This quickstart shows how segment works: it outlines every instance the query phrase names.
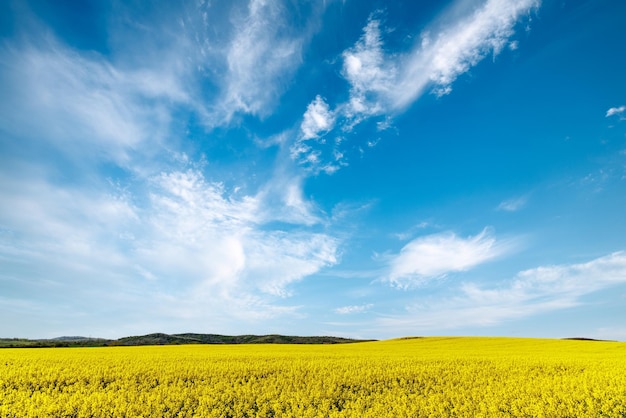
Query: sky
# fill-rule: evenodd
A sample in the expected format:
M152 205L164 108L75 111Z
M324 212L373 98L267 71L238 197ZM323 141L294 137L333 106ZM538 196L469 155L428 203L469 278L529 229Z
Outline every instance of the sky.
M11 0L0 2L0 337L49 338L72 335L112 338L156 332L181 333L324 335L380 339L422 335L477 335L626 340L626 25L626 2L615 0L456 0L446 1L318 0L108 1Z

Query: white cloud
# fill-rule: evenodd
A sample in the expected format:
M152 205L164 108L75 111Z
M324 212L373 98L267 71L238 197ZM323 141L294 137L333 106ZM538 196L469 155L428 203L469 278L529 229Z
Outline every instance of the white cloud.
M422 34L420 43L411 51L404 55L391 56L384 54L380 30L380 22L371 18L364 30L363 36L353 48L344 52L344 75L351 84L351 96L347 112L350 116L354 113L365 115L373 115L401 110L419 98L428 86L432 86L437 95L449 94L453 82L461 75L477 64L489 54L496 55L506 46L514 32L517 21L539 5L539 0L487 0L482 5L471 11L437 26L429 29Z
M221 185L206 182L199 172L190 171L162 175L157 181L160 188L152 196L154 212L150 227L155 235L140 250L152 267L162 263L161 270L172 276L181 274L207 285L233 297L237 294L256 294L260 292L275 295L284 296L289 293L286 289L289 284L337 262L336 255L337 243L335 239L324 234L296 230L289 233L279 230L261 228L262 217L259 210L262 204L256 197L244 197L237 200L226 197Z
M406 107L419 97L427 86L433 85L435 93L439 95L448 94L451 90L451 86L458 76L466 72L489 54L497 55L508 42L519 19L526 15L541 2L537 0L488 0L469 14L426 32L422 35L421 44L412 51L402 63L400 78L392 94L393 108L400 109Z
M288 80L301 62L302 47L307 41L309 29L291 27L291 19L282 3L278 1L250 0L246 12L242 15L237 16L232 20L234 35L230 41L226 57L228 71L224 78L225 84L222 97L213 110L214 124L219 125L229 121L235 113L240 112L263 116L268 115L270 109L276 102L286 85L284 80Z
M0 51L3 60L8 64L0 71L0 80L7 93L0 98L0 122L7 133L16 137L36 141L45 141L71 156L79 150L83 159L87 154L90 158L105 156L121 164L128 164L129 152L147 142L156 143L168 133L170 118L167 108L173 105L186 103L189 99L177 78L165 65L158 70L147 69L121 70L96 55L88 57L82 56L52 40L45 40L40 48L29 43L19 49L12 46L4 46Z
M272 177L261 187L255 198L260 202L256 215L261 223L277 221L291 224L295 224L311 226L323 222L322 214L313 201L306 198L303 194L303 187L304 177L299 173L295 173L292 167L283 165L275 167L275 172Z
M247 241L247 254L249 258L243 277L265 293L280 296L289 296L288 286L292 283L317 272L323 268L337 263L337 240L325 234L305 233L289 233L281 231L276 231L269 233L260 233L252 234Z
M84 190L71 186L63 187L53 184L46 178L55 178L49 173L36 170L28 172L24 166L12 165L7 172L0 170L0 191L7 205L0 206L0 225L5 225L7 233L0 235L0 257L7 261L1 264L0 277L7 277L21 271L18 287L34 301L43 293L51 300L65 299L70 295L77 297L83 292L89 292L92 285L94 289L109 285L116 288L123 295L129 287L122 278L127 262L128 238L133 235L134 227L139 220L138 210L126 194L112 187L95 191L94 187ZM16 177L15 171L29 174Z
M334 129L337 119L341 119L341 129L349 133L355 126L365 119L383 112L385 107L379 103L380 96L386 94L394 81L394 62L386 57L383 51L379 20L370 17L361 37L353 47L342 53L343 63L342 74L350 84L350 94L348 102L338 105L335 110L330 110L326 102L318 95L314 101L308 105L301 124L301 134L291 147L291 158L315 174L322 172L332 174L347 164L341 146L342 138L338 138L331 150L324 140L317 144L303 141L319 138L320 134L325 134ZM392 125L388 119L380 123L379 127L382 131ZM374 147L377 141L368 141L368 147Z
M608 117L616 115L622 115L626 110L626 106L622 106L618 107L613 107L607 110L606 115L606 117Z
M377 97L388 94L396 78L394 61L386 56L382 48L383 44L380 29L380 21L371 17L363 31L363 35L353 47L343 52L343 75L351 86L349 102L341 107L345 116L353 120L347 125L348 129L354 124L359 122L364 116L374 115L383 111L383 106L378 102Z
M0 49L3 65L0 69L0 80L7 93L0 97L0 122L4 132L29 144L28 150L61 151L62 159L57 160L55 152L42 158L37 152L24 153L20 141L4 141L0 169L0 189L7 204L0 211L0 225L9 232L0 235L0 258L11 259L11 268L19 268L18 264L50 266L48 276L66 288L75 287L72 296L90 291L86 283L112 298L128 293L138 310L146 308L144 301L152 297L178 304L187 298L197 305L193 310L213 315L229 306L240 306L239 316L249 310L258 318L267 313L293 313L293 309L271 304L276 297L289 295L288 285L337 262L337 240L326 234L307 230L321 220L315 206L302 195L302 177L277 175L261 185L255 195L227 192L221 183L207 181L198 169L178 171L177 166L198 167L178 146L170 131L173 115L180 109L218 118L221 125L236 112L260 114L281 89L283 81L299 62L299 50L311 27L297 33L281 3L251 0L245 14L232 20L233 35L225 51L206 51L204 42L198 56L191 53L189 36L194 35L188 25L159 51L160 42L130 42L115 60L115 52L108 59L95 53L85 54L42 36L22 45L5 43ZM204 74L223 87L223 95L212 103L202 104L202 93L196 92L196 67L204 57L208 66L221 60L227 73ZM123 186L95 179L110 175L115 177L120 170ZM72 173L71 186L60 173ZM41 274L32 273L33 281L43 281ZM267 226L276 221L288 223L279 227ZM215 306L203 308L209 301ZM71 165L64 159L72 156Z
M211 2L184 2L174 5L150 7L150 13L146 13L146 8L130 4L115 5L110 30L112 61L119 61L132 68L167 69L156 74L145 72L135 80L138 85L148 83L151 90L167 88L174 81L183 87L188 100L187 105L200 115L199 120L210 129L231 124L239 116L247 114L263 118L269 115L286 89L302 60L302 50L319 26L321 14L326 6L320 2L293 4L283 1L247 0L236 0L222 4ZM126 21L117 17L123 15ZM164 77L166 71L171 77Z
M303 141L304 140L314 139L327 132L333 129L335 121L335 115L330 110L328 105L321 96L318 95L307 107L307 109L303 116L303 118L300 129Z
M503 211L511 212L515 212L520 210L526 206L528 200L528 196L519 196L521 197L516 197L502 201L497 207L496 210Z
M379 318L378 325L383 329L392 330L398 335L412 335L426 331L440 331L462 327L481 326L493 326L509 320L524 318L546 312L574 307L583 303L580 298L597 291L626 283L626 252L617 252L580 264L545 266L519 272L513 280L502 286L487 288L474 283L466 283L461 286L457 296L446 298L428 299L417 301L408 308L408 314Z
M283 306L280 300L289 295L292 284L338 262L338 239L321 232L313 232L301 224L280 228L269 226L259 209L264 204L257 197L228 195L221 184L206 181L200 172L194 170L165 172L144 185L149 191L149 196L137 195L102 185L97 190L92 183L88 189L56 185L32 172L30 178L15 178L0 169L0 190L6 203L0 209L0 224L5 227L0 235L0 281L4 284L14 275L23 277L10 285L20 295L29 294L28 300L49 305L55 320L62 320L58 305L72 305L79 317L90 318L112 306L118 306L118 312L107 314L113 322L125 322L139 316L147 323L197 328L207 321L219 320L224 327L236 320L255 321L283 315L297 316L296 307ZM43 330L48 322L39 320ZM30 329L39 329L36 324L29 324ZM142 201L141 208L134 201Z
M425 236L414 239L403 247L399 254L390 257L388 261L389 271L384 280L397 287L410 287L438 277L442 277L449 273L466 271L478 265L502 255L509 250L510 244L499 242L485 229L479 235L462 238L450 232Z
M344 116L352 120L349 127L366 117L402 110L420 97L428 86L433 86L435 94L442 95L451 93L451 86L458 76L466 72L489 54L496 55L507 45L518 45L509 41L519 19L539 5L539 0L487 0L477 8L436 27L432 27L422 34L420 43L408 54L391 56L384 52L379 20L371 18L363 30L363 34L355 46L344 52L343 74L351 86L350 99L343 107Z
M402 241L407 240L413 236L415 235L416 231L429 227L433 226L430 222L426 221L422 221L414 225L408 230L404 232L391 234L393 236Z
M386 53L383 40L382 22L373 14L368 21L359 40L342 54L343 63L342 74L350 86L348 101L338 104L334 112L337 124L346 132L351 132L355 126L368 118L387 115L387 120L378 123L379 130L390 127L390 117L404 110L428 90L440 96L451 93L453 82L489 55L496 56L507 46L511 49L519 48L518 42L510 40L519 21L540 4L540 0L486 0L474 8L467 7L467 2L457 1L448 14L441 17L438 24L433 25L421 34L420 41L409 52L392 54ZM300 159L300 164L321 166L327 163L315 146L298 143L295 156L306 154L315 160ZM369 142L368 146L373 146L376 142ZM316 131L311 130L310 137Z
M363 313L367 312L367 311L373 307L373 304L367 304L363 305L355 305L340 307L335 309L334 311L339 314L343 315Z
M340 166L345 166L344 155L339 149L342 139L339 137L332 141L328 141L325 135L334 128L336 117L336 113L332 111L322 97L318 95L308 106L300 126L300 134L289 148L291 159L298 162L309 171L316 174L323 171L328 174L331 174L338 170Z
M160 324L172 324L170 329L203 328L209 323L230 332L242 329L240 323L281 316L297 317L297 307L284 305L292 284L337 263L339 240L323 231L324 214L302 193L303 176L284 166L282 157L274 167L258 166L256 185L238 184L232 188L208 179L206 159L179 147L185 135L181 125L171 126L189 116L214 126L227 124L236 113L266 114L300 61L300 48L317 22L320 7L312 5L303 28L290 20L291 8L281 3L252 0L242 15L236 15L238 4L227 8L232 20L221 25L228 40L224 49L206 42L211 36L191 26L189 20L166 18L184 23L175 34L170 24L154 26L155 22L132 22L141 38L157 37L157 41L128 37L128 29L110 34L114 51L107 56L75 50L50 37L39 27L22 42L8 40L0 48L0 84L6 94L0 95L0 124L4 136L0 156L0 261L0 288L11 281L11 292L2 296L17 301L27 298L30 304L13 304L12 316L19 309L32 332L53 332L52 324L81 324L91 334L94 322L111 325L105 335L119 336L119 323L134 324L126 332L141 332ZM52 314L44 319L31 306L46 306ZM209 15L202 29L212 30Z

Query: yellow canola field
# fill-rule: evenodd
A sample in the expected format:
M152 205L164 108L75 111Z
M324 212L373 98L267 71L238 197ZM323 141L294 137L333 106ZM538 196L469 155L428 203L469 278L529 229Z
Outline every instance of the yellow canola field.
M626 343L498 338L437 338L433 337L341 345L246 345L226 346L204 345L142 347L0 349L0 417L282 417L626 417Z

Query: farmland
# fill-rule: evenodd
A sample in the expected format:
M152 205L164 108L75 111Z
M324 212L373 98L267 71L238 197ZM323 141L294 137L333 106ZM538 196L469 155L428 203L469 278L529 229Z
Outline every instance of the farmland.
M64 417L102 416L125 417L153 416L264 417L425 417L432 416L537 417L626 416L626 343L589 341L499 338L456 338L431 337L336 345L194 345L129 347L0 349L0 417Z

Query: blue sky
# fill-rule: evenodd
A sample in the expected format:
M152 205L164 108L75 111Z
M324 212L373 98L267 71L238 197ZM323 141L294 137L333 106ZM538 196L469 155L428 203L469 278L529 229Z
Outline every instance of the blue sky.
M588 337L626 340L626 104L625 3L613 0L460 0L444 2L382 1L38 1L14 0L0 6L0 336L37 338L70 335L117 337L155 332L190 332L236 334L334 335L361 338L389 338L410 335L497 335L543 337Z

